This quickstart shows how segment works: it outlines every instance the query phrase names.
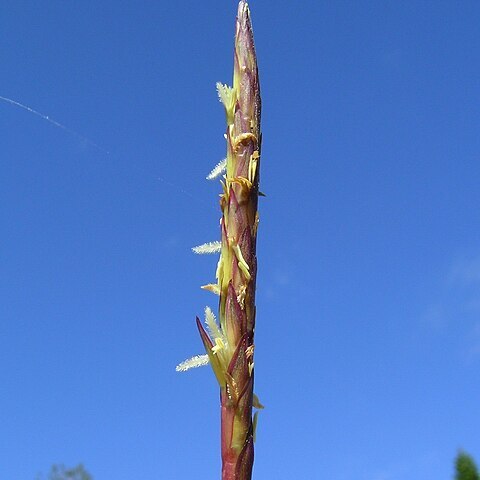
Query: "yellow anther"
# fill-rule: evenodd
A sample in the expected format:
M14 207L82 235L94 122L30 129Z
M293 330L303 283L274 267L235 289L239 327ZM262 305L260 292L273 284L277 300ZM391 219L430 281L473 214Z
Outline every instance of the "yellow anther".
M250 155L250 160L248 168L248 177L251 183L254 181L257 167L260 156L258 150L255 150L251 156Z
M207 284L201 286L201 289L209 291L217 295L220 295L220 289L218 285L219 284Z
M233 248L238 261L238 265L239 269L243 272L244 275L247 280L250 280L251 276L250 272L249 271L249 267L244 258L240 248L239 245L235 245Z
M241 134L234 138L233 150L236 152L241 144L247 145L249 142L253 142L255 147L255 149L258 144L258 141L255 135L249 132L246 132Z
M228 180L232 183L236 183L243 187L248 189L249 190L251 189L253 185L251 181L250 180L246 178L241 176L236 176L238 177L233 177L230 179Z
M222 339L220 338L215 338L215 344L212 348L212 350L213 354L217 354L220 351L224 349L225 349L225 345Z
M243 310L245 306L246 286L247 285L240 285L239 289L239 293L237 295L237 300L242 310Z

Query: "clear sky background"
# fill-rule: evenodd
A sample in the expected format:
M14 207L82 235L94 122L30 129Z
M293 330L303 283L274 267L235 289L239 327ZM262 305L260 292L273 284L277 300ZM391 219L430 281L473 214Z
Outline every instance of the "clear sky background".
M259 419L254 476L256 480L326 479L333 480L447 480L453 477L453 457L463 447L480 462L480 83L479 1L251 1L263 95L263 147L260 208L256 391L266 407ZM56 463L74 465L82 461L97 480L168 479L219 479L219 399L214 375L206 368L178 375L174 365L203 350L193 320L208 305L216 307L217 299L198 287L213 280L217 258L194 256L189 247L218 238L218 183L205 181L205 176L224 155L224 113L215 91L215 81L231 82L235 1L16 1L4 1L0 18L0 95L20 102L67 127L61 128L31 112L0 99L0 480L30 480Z

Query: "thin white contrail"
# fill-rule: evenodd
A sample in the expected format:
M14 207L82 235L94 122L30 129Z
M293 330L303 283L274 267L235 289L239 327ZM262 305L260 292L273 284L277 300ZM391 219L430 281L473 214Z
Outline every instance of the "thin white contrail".
M57 127L76 137L109 155L110 151L97 144L88 138L82 135L60 123L52 119L48 116L30 107L12 99L0 95L0 100L25 110L35 115ZM187 191L179 185L171 182L162 177L158 177L158 180L185 195L196 200L196 196Z
M36 110L28 106L9 98L0 95L0 99L12 105L16 106L25 110L39 117L57 127L64 130L70 134L75 136L83 141L104 152L108 154L110 153L109 151L94 142L88 138L71 129Z

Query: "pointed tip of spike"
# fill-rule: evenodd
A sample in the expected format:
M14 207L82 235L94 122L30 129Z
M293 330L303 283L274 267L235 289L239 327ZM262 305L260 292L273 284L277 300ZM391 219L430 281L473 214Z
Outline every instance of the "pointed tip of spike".
M248 3L246 0L240 0L239 3L238 10L243 12L244 11L249 8Z

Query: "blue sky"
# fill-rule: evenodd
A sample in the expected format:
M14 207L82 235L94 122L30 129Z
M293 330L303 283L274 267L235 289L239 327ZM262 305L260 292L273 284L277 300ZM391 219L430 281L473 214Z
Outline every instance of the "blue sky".
M450 480L454 455L461 446L480 461L480 393L480 194L479 37L480 3L473 1L335 1L271 2L251 1L264 104L261 189L268 195L260 203L258 311L256 339L256 391L267 408L259 415L254 479L409 480ZM84 463L96 480L219 478L218 389L208 368L177 374L175 364L202 350L193 320L208 304L215 308L217 300L198 286L213 280L216 259L194 256L189 247L218 238L218 184L203 179L224 154L224 115L214 88L216 81L231 82L235 2L27 1L5 3L0 20L1 95L30 107L66 127L59 127L29 111L0 99L0 220L2 227L0 258L0 478L7 480L30 480L54 463Z

